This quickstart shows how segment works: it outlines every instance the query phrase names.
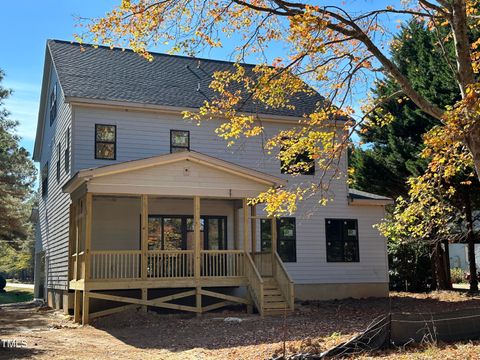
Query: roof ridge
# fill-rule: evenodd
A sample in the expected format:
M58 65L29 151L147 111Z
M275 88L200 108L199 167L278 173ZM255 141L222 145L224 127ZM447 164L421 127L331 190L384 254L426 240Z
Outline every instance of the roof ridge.
M176 58L180 58L192 60L206 61L211 62L215 62L227 64L237 64L252 67L258 66L259 64L248 63L244 62L237 62L225 60L218 59L214 59L203 57L197 57L185 55L170 54L161 52L151 51L146 50L151 54L155 56L160 56ZM127 48L115 47L117 46L111 47L107 45L102 45L87 43L81 43L76 41L72 41L57 39L48 39L47 43L55 42L69 45L89 47L94 49L97 48L101 48L107 50L135 53L133 49Z

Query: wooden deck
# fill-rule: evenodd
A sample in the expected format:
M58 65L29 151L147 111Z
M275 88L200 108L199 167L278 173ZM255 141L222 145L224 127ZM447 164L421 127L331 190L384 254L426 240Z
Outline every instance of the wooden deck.
M254 306L262 316L293 310L294 304L294 285L276 251L275 240L272 244L272 251L267 253L257 253L250 250L256 248L256 216L254 208L249 209L246 199L243 199L243 229L251 229L250 237L247 231L243 232L243 249L227 250L201 250L200 231L200 197L195 195L193 213L195 249L189 250L149 250L147 245L148 237L148 195L141 195L141 249L131 250L92 250L92 193L87 193L72 202L70 213L70 277L69 288L74 291L74 320L86 324L93 318L110 314L132 307L141 307L145 310L149 306L193 312L199 314L234 303L244 304L250 312ZM89 307L90 299L96 299L127 304L91 314ZM246 298L230 295L208 288L244 287L248 289ZM178 289L177 293L154 298L154 290L163 288ZM113 295L107 292L113 290L136 290L140 290L141 296L127 295ZM195 306L185 305L173 301L193 296ZM216 298L219 302L204 304L202 297ZM276 226L272 226L272 239L276 238Z

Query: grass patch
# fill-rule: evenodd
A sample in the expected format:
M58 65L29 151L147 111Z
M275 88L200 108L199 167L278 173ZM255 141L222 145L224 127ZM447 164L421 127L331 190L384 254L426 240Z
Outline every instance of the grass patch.
M29 301L33 300L33 290L31 289L25 289L21 288L9 287L8 286L5 288L6 292L2 293L0 293L0 304L7 304L12 303Z

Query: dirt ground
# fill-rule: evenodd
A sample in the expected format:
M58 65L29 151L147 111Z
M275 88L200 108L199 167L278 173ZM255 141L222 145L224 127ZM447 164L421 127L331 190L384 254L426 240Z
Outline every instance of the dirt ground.
M287 353L302 351L322 351L349 338L363 329L376 317L390 310L397 312L436 312L480 306L480 297L471 297L455 292L440 292L427 295L392 293L390 299L347 300L299 304L295 314L284 319L280 317L262 319L257 315L249 315L239 311L226 311L206 314L198 318L188 315L159 315L152 312L146 313L130 311L98 319L85 327L73 323L70 318L56 311L25 304L0 306L0 359L206 359L265 359L282 352L285 338ZM400 359L480 359L480 342L460 344L441 344L437 346L427 345L417 348L397 349L384 353L366 355L361 358ZM1 340L14 340L26 342L25 348L1 348ZM242 322L225 322L225 317L239 317Z

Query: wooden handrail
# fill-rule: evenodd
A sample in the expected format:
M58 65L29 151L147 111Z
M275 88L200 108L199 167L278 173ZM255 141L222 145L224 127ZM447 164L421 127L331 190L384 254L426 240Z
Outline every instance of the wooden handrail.
M287 303L292 311L294 310L294 283L284 265L282 261L277 252L274 252L275 267L274 268L274 276L276 280L280 290L282 293Z
M285 275L289 282L293 283L293 279L290 276L288 272L285 267L283 262L279 256L279 255L276 251L275 253L275 257L277 262Z
M245 274L247 277L253 300L257 307L259 312L263 317L264 311L264 281L255 265L253 260L248 252L245 252L245 257L248 259L245 263Z
M214 254L218 253L221 254L225 253L226 254L230 254L228 253L235 254L244 253L244 251L242 250L201 250L201 253Z
M98 255L103 254L140 254L141 252L141 250L92 250L94 251L90 251L90 253L91 255L96 254ZM80 253L81 256L84 253Z
M253 260L248 252L246 254L246 259L247 257L248 261L254 270L256 277L261 284L265 283L264 282L264 281L255 265Z

